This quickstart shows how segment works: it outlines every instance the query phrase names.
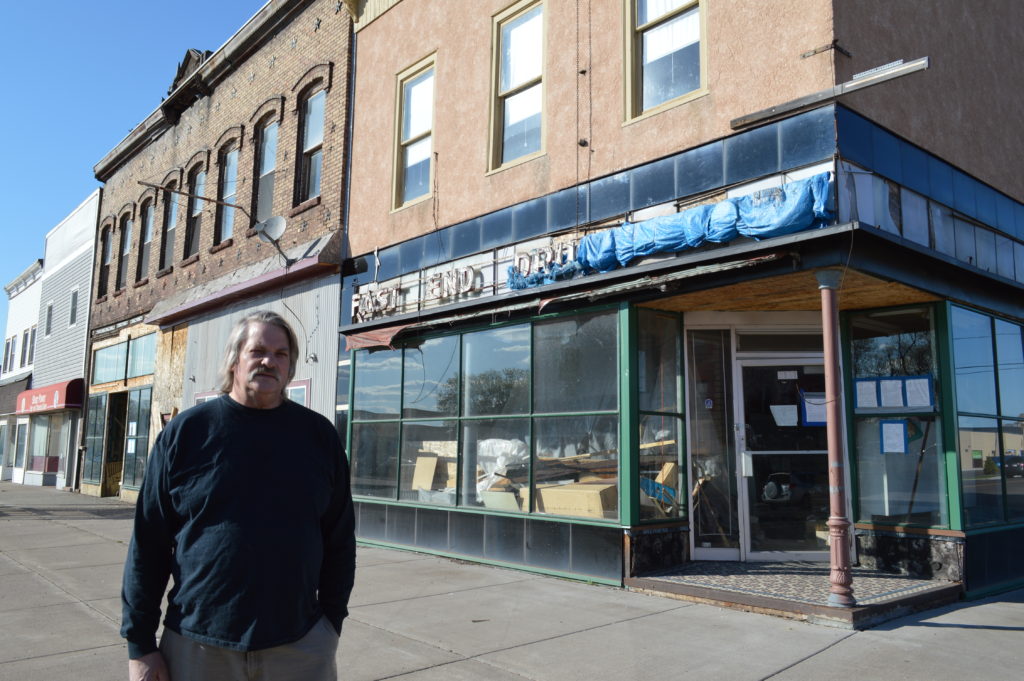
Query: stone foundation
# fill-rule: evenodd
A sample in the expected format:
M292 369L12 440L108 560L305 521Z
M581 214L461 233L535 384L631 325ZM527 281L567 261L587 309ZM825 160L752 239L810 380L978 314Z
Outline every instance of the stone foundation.
M929 536L903 533L896 531L886 532L874 530L857 530L855 537L859 562L862 566L889 572L904 574L917 578L958 582L963 580L964 570L964 539L955 537Z
M685 527L649 528L637 528L626 530L625 545L626 577L632 577L654 573L681 565L689 560L689 529Z

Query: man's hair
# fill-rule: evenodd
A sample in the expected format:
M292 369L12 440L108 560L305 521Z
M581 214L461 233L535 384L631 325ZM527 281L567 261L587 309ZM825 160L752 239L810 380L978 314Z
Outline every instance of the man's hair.
M220 371L221 382L220 387L220 393L230 393L234 383L234 369L239 359L242 348L248 338L251 325L255 323L263 323L276 326L284 332L288 339L290 360L287 379L282 386L282 395L285 395L287 384L291 383L296 373L298 354L298 340L290 325L277 313L267 310L261 310L248 314L237 322L230 333Z

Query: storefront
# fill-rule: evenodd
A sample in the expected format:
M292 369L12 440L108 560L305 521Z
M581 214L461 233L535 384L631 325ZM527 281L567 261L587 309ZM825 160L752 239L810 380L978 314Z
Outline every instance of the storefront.
M64 489L73 480L78 428L82 404L83 388L82 378L24 391L17 398L17 416L28 427L28 438L23 468L15 472L24 484L54 486Z
M1021 206L841 107L825 107L581 187L586 223L568 228L558 223L562 196L552 195L347 262L343 301L351 316L341 328L348 350L339 360L339 414L345 414L360 540L611 583L694 560L827 560L830 542L824 335L832 320L822 312L821 273L833 273L838 281L842 463L854 561L916 575L965 582L969 593L983 593L1024 579L1009 557L1023 527L1016 481L1024 394L1020 289L1024 279L1024 245L1015 225ZM926 177L895 173L885 154L924 163ZM993 199L992 217L979 201L956 205L967 190ZM949 197L928 165L961 189ZM743 161L748 174L727 182Z
M31 375L0 382L0 481L14 481L15 470L18 470L18 483L23 479L27 447L28 427L28 420L15 414L18 402L17 398L31 382Z

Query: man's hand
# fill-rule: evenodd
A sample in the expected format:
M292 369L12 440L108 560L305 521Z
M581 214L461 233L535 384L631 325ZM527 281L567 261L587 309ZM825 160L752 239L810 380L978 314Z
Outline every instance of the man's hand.
M164 659L161 653L157 651L143 656L139 658L129 660L129 681L171 681L170 675Z

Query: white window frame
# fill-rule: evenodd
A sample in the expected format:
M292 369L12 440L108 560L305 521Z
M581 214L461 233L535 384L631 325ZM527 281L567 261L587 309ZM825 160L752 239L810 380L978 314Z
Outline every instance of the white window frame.
M430 55L399 74L397 78L395 135L394 176L394 208L398 209L431 198L433 194L434 165L433 160L433 143L436 83L436 55ZM429 124L419 130L412 132L406 139L405 120L410 104L406 97L406 87L428 73L432 82L429 105ZM429 145L428 160L429 173L427 190L423 193L408 199L403 198L408 180L405 159L407 149L426 141Z
M489 171L495 171L522 163L544 154L546 133L545 118L545 72L546 14L543 2L536 0L522 0L493 17L492 27L491 126L489 157ZM537 8L541 11L540 65L539 74L516 84L503 91L501 86L502 54L502 31L505 26ZM530 90L537 86L540 91L540 137L538 149L504 161L504 114L507 100Z

